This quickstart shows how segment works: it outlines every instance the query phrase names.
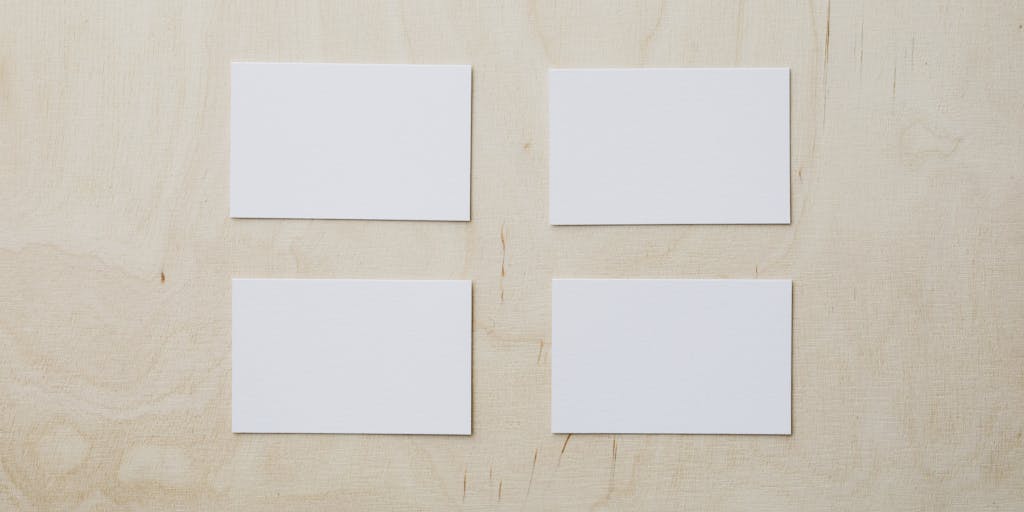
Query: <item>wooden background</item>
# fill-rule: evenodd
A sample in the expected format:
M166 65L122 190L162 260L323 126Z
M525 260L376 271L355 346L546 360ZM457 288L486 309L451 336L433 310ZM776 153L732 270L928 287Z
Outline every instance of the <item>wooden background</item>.
M1024 510L1024 2L1013 1L575 2L214 2L128 1L62 2L0 2L0 510L316 510L416 509ZM792 226L550 227L547 222L547 68L554 66L788 66L792 68ZM423 63L470 63L474 67L471 223L228 219L229 62L234 60ZM551 435L549 426L551 277L776 277L794 279L793 436L733 436ZM230 434L230 282L231 277L445 278L474 279L474 421L472 437Z

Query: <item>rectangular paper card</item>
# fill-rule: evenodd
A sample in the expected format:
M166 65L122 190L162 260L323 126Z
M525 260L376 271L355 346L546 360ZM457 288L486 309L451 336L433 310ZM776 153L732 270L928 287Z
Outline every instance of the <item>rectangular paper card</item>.
M552 339L552 432L561 433L787 434L791 434L791 280L658 280L555 279L553 283Z
M288 433L455 434L471 434L471 281L398 281L307 279L234 279L232 299L232 432Z
M790 117L789 70L785 68L751 69L555 69L550 71L550 223L557 225L658 224L788 224L790 220Z
M231 217L266 218L386 219L467 221L470 217L470 146L471 68L467 65L388 65L288 63L233 63L231 70Z

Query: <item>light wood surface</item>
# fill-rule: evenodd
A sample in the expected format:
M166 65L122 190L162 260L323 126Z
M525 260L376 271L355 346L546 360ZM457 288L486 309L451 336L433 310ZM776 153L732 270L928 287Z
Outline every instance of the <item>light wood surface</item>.
M1018 1L570 2L172 2L156 1L60 2L0 1L0 490L1 510L362 510L377 509L638 510L1023 510L1024 497L1024 4ZM547 68L584 66L788 66L792 68L792 226L550 227L547 222ZM228 219L229 62L234 60L425 63L468 63L474 65L472 223L267 220ZM550 435L550 278L555 277L774 277L794 279L793 436ZM472 437L230 434L230 279L234 277L452 278L474 280L474 417Z

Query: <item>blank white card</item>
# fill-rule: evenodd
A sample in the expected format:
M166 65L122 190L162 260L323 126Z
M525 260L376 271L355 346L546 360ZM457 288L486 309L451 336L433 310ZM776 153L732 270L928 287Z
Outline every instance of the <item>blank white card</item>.
M294 433L471 434L471 281L397 281L302 279L234 279L232 297L232 432Z
M552 339L552 432L562 433L791 434L791 282L787 280L649 280L561 279L553 281Z
M556 69L550 71L550 224L584 225L603 224L788 224L790 220L790 102L788 69L766 68L758 69Z
M231 71L231 174L230 208L232 217L423 220L467 221L470 215L470 147L471 67L466 65L388 65L285 63L232 63Z

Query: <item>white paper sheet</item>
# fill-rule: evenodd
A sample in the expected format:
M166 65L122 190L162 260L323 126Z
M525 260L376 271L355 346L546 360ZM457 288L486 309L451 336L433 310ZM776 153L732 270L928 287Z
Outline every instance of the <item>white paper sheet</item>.
M791 434L791 282L787 280L558 280L553 280L552 342L552 432L561 433Z
M232 432L292 433L471 434L471 281L396 281L301 279L234 279L233 283L232 342Z
M790 170L789 69L762 68L758 69L555 69L550 71L550 223L558 225L615 224L788 224L790 220Z
M292 218L443 220L466 221L470 216L470 145L471 67L466 65L385 65L278 63L232 63L231 95L231 217Z

